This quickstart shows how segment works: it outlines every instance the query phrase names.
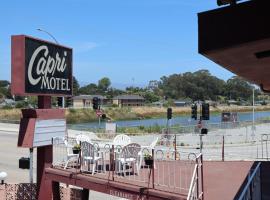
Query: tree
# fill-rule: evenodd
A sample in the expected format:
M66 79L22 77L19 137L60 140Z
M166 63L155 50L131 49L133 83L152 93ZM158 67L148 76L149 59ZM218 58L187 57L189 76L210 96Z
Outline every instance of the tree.
M160 100L160 97L156 95L152 92L150 91L145 92L142 96L145 98L146 103L152 103Z
M225 83L224 81L216 77L211 75L208 70L200 70L193 73L188 72L181 74L174 74L167 77L165 76L161 77L161 81L159 83L159 89L162 90L163 95L173 99L183 99L189 98L193 100L217 100L219 95L222 95Z
M97 94L98 92L98 88L96 84L92 83L89 84L80 88L78 92L80 94L88 95L93 94Z
M5 87L7 88L10 84L10 82L6 80L0 80L0 88Z
M105 77L101 79L98 81L98 89L101 93L105 93L107 92L109 87L111 84L111 82L109 78Z
M75 76L73 76L73 95L76 95L74 96L78 95L80 86L78 81L77 80Z
M131 87L126 87L126 93L131 94L138 94L139 95L145 92L147 90L143 88L130 86Z
M112 99L113 97L126 93L122 90L113 88L109 88L107 92L107 96L106 94L107 98Z
M225 89L225 93L228 98L228 99L241 100L247 100L252 96L252 92L253 88L250 83L249 83L242 78L237 76L235 76L228 80Z

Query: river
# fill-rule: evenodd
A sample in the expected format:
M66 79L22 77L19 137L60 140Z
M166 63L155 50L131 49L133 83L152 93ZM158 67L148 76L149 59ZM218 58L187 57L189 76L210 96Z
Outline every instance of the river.
M161 126L165 126L167 122L167 118L156 118L152 119L132 120L129 120L115 121L118 127L127 127L146 126L144 127L157 125ZM192 119L190 119L190 115L182 115L174 117L169 121L172 126L176 125L180 125L184 126L191 125L196 123L196 121ZM68 127L72 129L78 130L95 129L99 127L99 123L97 122L92 122L88 123L74 124L69 124ZM251 112L239 112L238 115L238 121L252 121L253 117L253 113ZM270 111L257 111L259 112L255 112L254 116L255 120L266 117L270 117ZM208 123L217 123L221 122L221 114L212 114ZM101 128L105 128L105 122L101 122L100 127Z

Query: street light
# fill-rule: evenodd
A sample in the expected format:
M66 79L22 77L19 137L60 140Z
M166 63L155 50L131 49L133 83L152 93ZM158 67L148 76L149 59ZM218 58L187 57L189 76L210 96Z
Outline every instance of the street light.
M254 132L255 130L255 93L254 95L255 91L255 87L253 87L252 94L252 106L253 110L252 108L253 112L252 123L252 135L254 138L255 134Z
M7 173L5 172L0 172L0 177L1 185L3 185L5 180L7 176Z
M50 36L52 38L54 38L52 39L56 42L55 43L59 44L55 37L50 33L45 30L39 28L36 30L43 32L44 32Z
M38 28L37 30L45 33L51 37L55 42L57 44L59 44L55 37L50 33L47 31L43 29ZM65 108L65 100L63 96L62 99L62 108Z

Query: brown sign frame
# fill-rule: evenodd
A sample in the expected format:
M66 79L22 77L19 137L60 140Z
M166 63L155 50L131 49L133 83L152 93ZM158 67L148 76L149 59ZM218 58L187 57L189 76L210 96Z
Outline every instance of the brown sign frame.
M28 96L72 96L73 92L72 89L73 85L73 65L72 48L50 42L29 36L25 35L15 35L11 37L11 47L12 45L11 52L11 92L13 95ZM50 88L50 90L46 90L29 88L27 83L29 79L27 75L28 63L25 61L29 62L29 58L27 46L27 41L32 41L36 43L40 43L40 45L46 45L50 49L56 49L62 51L68 51L68 63L65 69L68 71L63 77L56 77L53 84L62 85L62 90L55 86L55 89ZM32 68L36 67L34 63ZM65 83L60 83L60 80L64 82ZM64 86L66 87L66 91L64 90Z

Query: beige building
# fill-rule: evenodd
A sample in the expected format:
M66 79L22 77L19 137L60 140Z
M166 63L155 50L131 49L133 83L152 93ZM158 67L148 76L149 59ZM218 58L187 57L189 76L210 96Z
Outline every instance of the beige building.
M120 95L113 98L113 104L120 106L118 107L133 106L144 106L145 101L143 97L138 95Z
M94 97L98 97L100 100L100 105L107 105L109 102L109 100L105 97L101 95L80 95L78 96L74 96L73 99L73 107L76 108L89 108L93 106L92 102Z

